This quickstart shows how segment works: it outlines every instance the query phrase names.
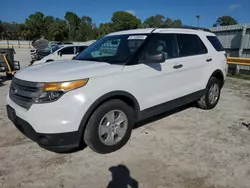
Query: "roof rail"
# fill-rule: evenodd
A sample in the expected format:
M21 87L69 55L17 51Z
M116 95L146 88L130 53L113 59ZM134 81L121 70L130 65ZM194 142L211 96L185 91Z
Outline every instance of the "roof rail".
M160 27L163 28L171 28L186 29L201 30L209 32L210 32L212 31L206 28L197 27L193 26L170 26L164 25Z

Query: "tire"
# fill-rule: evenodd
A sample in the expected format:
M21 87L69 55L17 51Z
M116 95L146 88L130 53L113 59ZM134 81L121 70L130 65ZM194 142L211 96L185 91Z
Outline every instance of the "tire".
M214 77L212 77L208 82L208 83L205 90L204 95L199 99L197 103L198 103L198 107L202 109L207 109L205 110L213 109L217 104L220 98L221 88L221 81ZM217 89L216 98L212 97L211 92L212 88L213 88L216 87ZM209 100L212 98L214 98L214 100ZM211 98L208 97L211 96Z
M103 154L110 153L118 150L124 146L128 141L131 135L134 123L134 112L133 108L129 106L123 101L117 99L113 99L104 103L97 108L91 116L87 124L84 134L83 138L85 143L94 151L98 153ZM118 114L116 121L119 119L126 119L124 122L120 121L120 126L116 125L116 123L112 124L109 123L108 119L113 119L110 117L114 117ZM106 134L101 128L107 129ZM112 138L116 143L111 143ZM120 138L119 134L124 136ZM115 116L109 116L110 114ZM113 136L109 136L112 134Z

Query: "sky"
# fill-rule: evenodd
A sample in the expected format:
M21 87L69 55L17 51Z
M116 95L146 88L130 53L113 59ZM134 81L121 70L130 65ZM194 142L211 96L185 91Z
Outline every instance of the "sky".
M41 1L33 0L1 0L0 9L0 20L11 22L24 23L26 18L31 14L37 11L43 12L46 15L50 15L63 19L66 11L71 11L75 13L81 18L83 15L90 16L97 25L104 22L109 22L114 11L128 11L143 21L144 20L151 15L160 14L173 19L182 19L183 24L197 26L196 15L200 15L200 27L211 27L215 22L217 18L224 15L228 15L233 17L240 23L250 23L250 0L172 0L127 0L123 1L115 0L39 0Z

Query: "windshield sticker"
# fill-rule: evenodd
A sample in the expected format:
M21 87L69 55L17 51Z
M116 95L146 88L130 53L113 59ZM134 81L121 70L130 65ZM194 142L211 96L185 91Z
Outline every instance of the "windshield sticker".
M129 35L128 40L144 40L148 37L145 35L135 35L134 36L130 36Z

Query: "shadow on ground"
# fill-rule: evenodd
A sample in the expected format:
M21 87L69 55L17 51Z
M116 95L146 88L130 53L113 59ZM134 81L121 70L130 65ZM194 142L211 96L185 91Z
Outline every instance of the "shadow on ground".
M128 168L124 165L121 165L120 163L120 165L109 168L109 170L112 174L112 179L109 183L107 187L108 188L129 188L127 187L134 188L138 188L139 186L138 182L130 176L130 172Z
M148 124L159 120L167 117L176 113L178 113L192 107L195 107L195 104L191 103L192 104L185 105L175 109L169 111L156 116L154 116L150 118L149 118L137 123L136 124L134 127L134 129L136 129Z

